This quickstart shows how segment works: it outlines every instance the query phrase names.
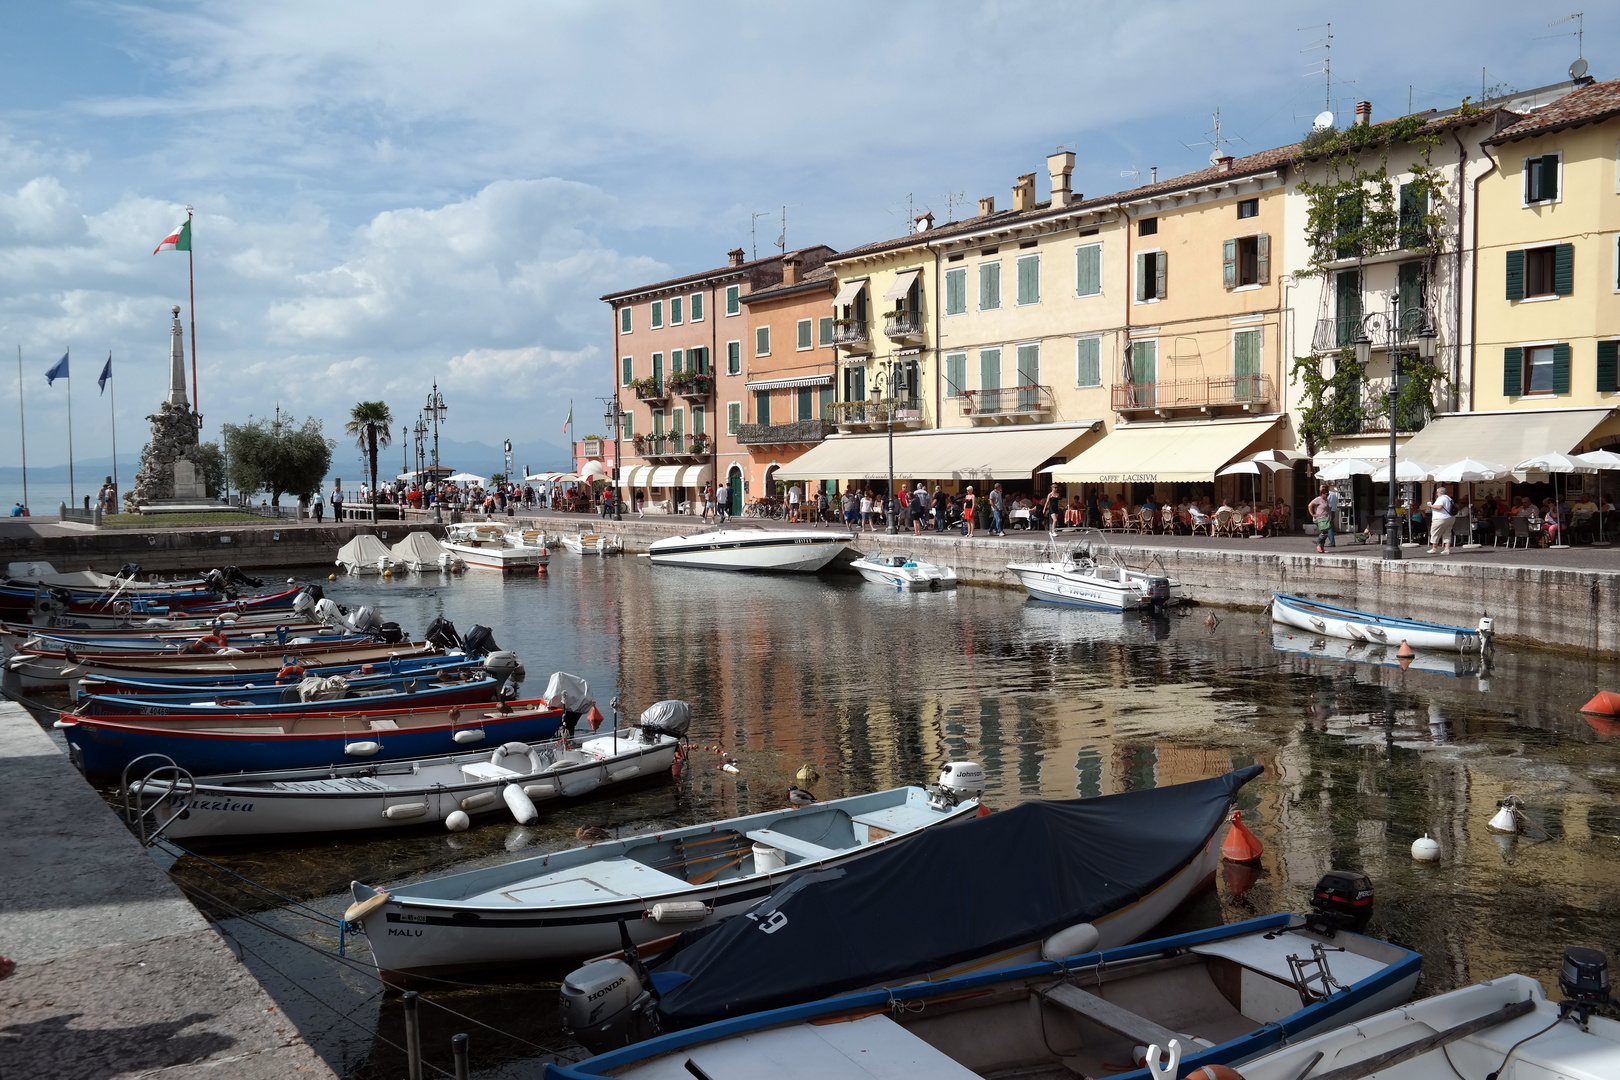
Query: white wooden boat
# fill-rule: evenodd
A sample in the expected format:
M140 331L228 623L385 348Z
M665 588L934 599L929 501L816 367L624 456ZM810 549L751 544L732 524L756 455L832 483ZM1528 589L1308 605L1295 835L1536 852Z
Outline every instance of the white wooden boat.
M918 560L913 554L885 555L879 548L850 563L867 581L889 586L899 591L933 591L954 588L959 584L954 569Z
M396 564L387 546L377 536L362 533L354 537L340 548L335 562L350 575L380 574L394 570Z
M620 945L620 921L639 943L740 913L785 882L806 870L842 866L897 848L907 838L941 823L978 815L983 769L954 762L934 786L901 788L600 843L386 889L355 882L348 919L364 926L380 975L394 985L408 985L413 975L527 964L561 964L601 954Z
M491 569L503 572L535 571L549 562L549 551L543 542L543 534L536 533L537 540L526 542L519 531L514 539L513 533L495 524L465 523L451 526L442 546L462 559L468 568Z
M619 538L588 531L582 531L576 534L561 534L560 539L561 545L574 554L587 555L604 555L620 554L624 548Z
M1070 957L1058 953L1021 967L890 986L750 1014L664 1035L572 1065L555 1067L550 1075L577 1080L606 1076L654 1080L689 1080L689 1061L708 1077L743 1075L745 1062L786 1080L832 1077L1108 1077L1112 1080L1152 1080L1147 1068L1126 1066L1148 1046L1179 1043L1179 1075L1193 1077L1204 1065L1235 1065L1282 1045L1404 1003L1415 987L1422 958L1413 952L1345 930L1329 935L1310 929L1304 917L1281 914ZM1329 971L1334 985L1300 987L1297 971ZM573 1004L565 986L562 1005L566 1024Z
M680 736L652 727L628 727L570 743L564 739L530 743L512 742L490 749L395 762L197 777L193 783L162 778L131 784L131 797L168 838L180 840L354 831L408 827L444 821L453 830L467 825L451 815L507 815L526 825L537 818L536 805L556 799L581 797L602 787L669 772L679 745Z
M1456 678L1473 677L1483 680L1483 688L1488 688L1491 671L1489 654L1462 653L1416 652L1410 657L1397 657L1398 645L1376 644L1329 639L1312 630L1306 631L1275 622L1272 628L1272 646L1275 651L1295 656L1334 662L1369 664L1405 670L1425 671Z
M744 525L693 534L665 537L649 545L649 556L655 564L684 566L737 571L815 573L836 557L854 538L853 534L812 529L773 529Z
M1385 616L1331 605L1288 594L1274 593L1271 609L1273 621L1317 634L1369 644L1397 647L1403 642L1415 650L1428 650L1482 654L1490 649L1495 625L1490 616L1484 615L1474 629Z
M410 533L392 547L390 554L398 568L412 572L433 571L457 571L465 568L465 564L460 556L445 549L435 536L425 531L416 531Z

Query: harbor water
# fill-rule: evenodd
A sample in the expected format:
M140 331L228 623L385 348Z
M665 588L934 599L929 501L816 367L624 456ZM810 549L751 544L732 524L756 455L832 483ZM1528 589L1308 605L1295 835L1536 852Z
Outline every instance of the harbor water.
M350 879L385 885L576 845L575 829L592 824L622 835L783 806L800 767L814 765L821 799L934 779L947 760L974 759L987 769L989 806L1098 795L1195 780L1258 761L1266 774L1244 790L1239 807L1267 849L1258 868L1224 866L1213 890L1172 918L1175 930L1306 907L1311 886L1330 867L1366 870L1378 891L1371 932L1424 954L1420 996L1516 970L1553 987L1564 945L1595 946L1620 959L1620 727L1578 713L1595 689L1620 687L1615 664L1499 650L1488 671L1460 657L1412 665L1273 628L1265 615L1190 609L1157 619L1046 606L999 588L901 595L844 575L756 577L652 566L644 558L582 558L558 551L544 576L420 575L325 582L325 569L306 572L342 604L368 603L415 634L442 614L464 631L481 622L527 663L526 695L539 693L555 669L585 676L604 712L617 694L630 718L661 698L691 702L695 753L683 775L543 809L534 826L491 817L460 836L428 829L379 837L259 845L179 856L171 868L338 1075L366 1080L404 1075L402 1007L371 977L365 938L348 938L340 960L336 928L289 901L335 917L347 904ZM428 1063L449 1070L451 1034L469 1032L476 1076L535 1077L552 1054L580 1055L557 1025L555 982L536 972L534 980L424 989L423 1046ZM1522 837L1493 836L1485 825L1507 794L1523 797L1529 826ZM1424 833L1440 842L1438 863L1414 863L1409 848ZM905 912L859 912L891 919L903 930ZM737 760L739 773L721 771L722 752ZM1003 870L963 865L962 875Z

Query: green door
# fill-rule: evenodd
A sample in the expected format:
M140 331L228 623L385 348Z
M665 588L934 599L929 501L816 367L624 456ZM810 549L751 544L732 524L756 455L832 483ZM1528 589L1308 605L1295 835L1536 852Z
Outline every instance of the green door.
M728 481L730 510L731 516L740 517L743 511L743 494L740 479L737 475L733 474Z

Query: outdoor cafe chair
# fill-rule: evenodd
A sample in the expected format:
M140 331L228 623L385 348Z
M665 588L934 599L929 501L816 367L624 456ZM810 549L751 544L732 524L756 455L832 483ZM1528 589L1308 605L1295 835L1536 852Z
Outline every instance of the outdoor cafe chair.
M1452 540L1453 546L1463 546L1469 543L1472 534L1471 521L1471 512L1464 508L1454 515L1452 522Z
M1214 536L1235 536L1235 529L1232 510L1220 509L1215 513Z
M1162 524L1161 531L1167 534L1174 534L1176 530L1176 517L1174 507L1166 505L1162 507L1160 512Z
M1191 529L1191 534L1196 535L1201 532L1208 537L1214 535L1215 519L1196 510L1192 510L1191 515L1192 520Z
M1157 532L1157 512L1144 507L1140 512L1139 525L1140 531L1145 534Z
M1521 516L1516 516L1511 519L1512 534L1509 545L1511 547L1515 546L1528 547L1530 542L1531 523L1528 518Z

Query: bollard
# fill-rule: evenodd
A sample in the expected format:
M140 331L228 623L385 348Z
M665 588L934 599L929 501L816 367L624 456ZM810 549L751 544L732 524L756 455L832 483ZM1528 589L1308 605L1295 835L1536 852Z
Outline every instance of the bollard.
M408 1057L408 1080L423 1080L420 1046L420 1032L418 1014L418 994L414 991L406 991L403 995L403 1000L406 1028L406 1045Z
M452 1036L452 1049L454 1061L454 1070L455 1080L469 1080L469 1036L463 1032Z

